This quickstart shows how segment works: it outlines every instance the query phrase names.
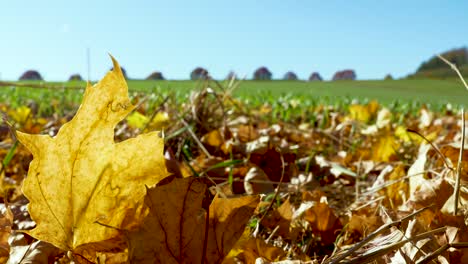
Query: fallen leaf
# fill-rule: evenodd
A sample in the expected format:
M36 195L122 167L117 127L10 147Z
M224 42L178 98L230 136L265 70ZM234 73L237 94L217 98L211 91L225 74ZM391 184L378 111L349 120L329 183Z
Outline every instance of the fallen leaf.
M373 148L373 151L372 160L379 162L381 161L384 162L388 162L394 160L396 155L396 150L398 149L399 145L392 133L385 133L385 134L379 137L376 143Z
M264 171L256 166L254 166L249 169L244 179L244 187L246 194L252 195L253 194L257 194L264 193L264 194L273 192L274 191L274 187L270 180Z
M16 123L22 126L23 125L27 122L27 120L31 118L31 109L27 106L21 106L15 109L10 109L8 112L8 116L12 118Z
M175 179L171 182L148 190L148 194L145 201L150 211L141 228L136 231L130 233L131 261L135 263L202 263L203 250L206 243L205 263L219 263L228 253L242 234L246 224L255 210L259 201L258 196L248 196L237 198L220 198L216 196L209 207L208 238L205 242L207 212L204 206L204 201L207 187L200 178L191 178Z
M238 139L242 142L249 142L255 140L259 138L259 134L255 128L253 126L249 125L242 125L238 127L237 135Z
M338 234L337 230L338 230L342 227L341 223L339 219L332 210L327 203L320 202L316 204L304 213L304 219L308 221L311 224L313 232L320 235L323 243L326 245L330 244L334 242Z
M365 215L353 214L348 223L346 229L349 234L348 234L354 241L358 241L367 236L383 224L379 216L371 215Z
M291 225L291 222L293 219L294 208L289 199L284 202L275 210L268 214L268 216L262 221L262 225L272 230L278 227L276 234L284 238L289 237Z
M367 123L371 118L371 114L368 109L368 107L364 105L355 104L349 106L350 117L355 120L362 121L360 122Z
M9 207L5 206L6 207L1 207L0 226L0 260L4 260L8 259L8 258L10 251L10 247L8 243L8 238L9 238L12 231L13 219L13 214Z
M406 176L405 166L400 164L393 169L386 178L387 178L387 182L394 182L394 183L385 188L384 192L385 196L384 204L391 208L395 208L403 203L409 196L408 189L408 185L406 181L402 178Z
M18 132L18 138L33 154L34 158L30 165L28 176L23 183L23 192L30 202L28 208L32 218L38 225L27 233L40 240L46 241L64 250L73 250L84 244L107 240L120 235L118 230L136 224L141 220L136 216L143 211L142 199L146 193L145 185L152 186L167 175L163 154L163 141L155 132L146 134L118 143L114 143L114 127L133 109L128 96L128 89L122 72L117 62L113 59L114 71L109 72L100 82L93 86L88 85L81 105L77 113L71 121L63 125L56 136L52 138L48 135L34 135ZM127 215L136 214L133 218Z
M201 138L201 142L213 147L217 148L221 146L224 142L224 140L219 129L216 129L206 134Z
M42 241L36 241L31 244L29 244L30 237L27 238L27 235L18 232L14 232L10 238L9 243L10 241L11 250L9 258L7 264L15 264L19 263L26 264L45 264L50 263L49 258L53 263L54 258L63 252L49 243Z
M248 231L245 231L234 247L229 253L225 260L221 263L227 264L242 263L256 263L256 258L262 258L268 261L283 260L286 256L286 252L281 249L281 248L270 245L266 243L261 239L250 237Z
M410 198L413 198L417 190L421 188L421 187L425 182L425 175L426 173L425 168L427 160L427 154L431 147L429 144L422 144L419 148L418 156L415 162L411 166L408 170L408 176L410 176L409 181L409 190Z
M149 120L149 118L142 114L136 111L132 113L127 117L127 122L129 126L135 128L142 129L145 127Z
M188 263L201 263L206 214L206 210L202 208L202 204L207 186L198 178L189 177L181 179L176 178L168 184L149 189L145 201L150 210L149 214L145 219L141 227L136 231L130 233L130 259L132 263L182 263L184 259Z
M236 243L243 233L246 225L256 208L259 202L259 196L245 196L237 198L219 198L217 195L210 206L209 229L208 233L207 248L206 263L220 263Z
M155 130L159 131L164 129L169 126L170 122L170 118L168 113L163 111L158 111L150 123L149 127L150 126L153 130Z

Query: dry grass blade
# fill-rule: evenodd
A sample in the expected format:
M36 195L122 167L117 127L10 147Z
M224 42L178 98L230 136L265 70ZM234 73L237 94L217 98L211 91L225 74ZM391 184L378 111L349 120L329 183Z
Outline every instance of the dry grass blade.
M418 262L415 263L418 264L425 264L429 263L434 260L434 259L445 251L450 248L458 248L456 249L464 248L468 248L468 243L464 242L460 242L462 243L450 243L446 244L427 256L422 260Z
M454 190L454 199L455 197L454 206L454 215L457 215L458 211L458 205L460 192L460 182L462 166L463 153L464 149L465 133L465 115L463 107L461 111L462 119L462 130L461 143L459 155L458 160L456 175L456 182Z
M403 218L384 225L379 228L372 233L361 241L349 249L349 250L335 258L326 263L332 264L336 264L339 263L347 257L351 255L359 249L361 248L368 243L373 239L383 232L390 228L394 226L397 226L413 217L417 215L428 208L430 207L424 207L414 212Z
M462 134L460 150L456 174L456 184L454 192L455 196L454 209L454 215L457 215L458 209L459 194L460 184L461 170L461 166L463 154L465 135L465 121L464 110L463 107L461 111L462 113ZM453 71L455 71L465 87L468 91L468 85L462 75L457 66L453 63L449 61L442 56L441 55L437 55L439 59L440 59L450 66Z
M431 237L435 234L444 232L446 229L446 227L441 227L415 236L407 239L392 243L391 245L381 248L377 250L372 250L353 259L344 263L350 264L367 263L371 262L375 260L379 257L387 254L403 246L407 243L413 243L423 239Z
M195 141L199 147L208 158L212 158L212 156L204 146L201 142L197 136L190 127L190 125L182 118L181 117L181 121L186 128L189 133Z
M407 129L407 132L413 133L421 137L422 138L431 145L436 152L442 159L445 165L448 169L453 170L453 166L450 164L449 163L450 161L441 153L440 149L429 140L423 135L417 131L412 129Z
M468 85L464 79L462 75L457 67L454 63L452 63L439 54L438 57L439 58L447 64L455 71L462 82L467 90L468 90Z

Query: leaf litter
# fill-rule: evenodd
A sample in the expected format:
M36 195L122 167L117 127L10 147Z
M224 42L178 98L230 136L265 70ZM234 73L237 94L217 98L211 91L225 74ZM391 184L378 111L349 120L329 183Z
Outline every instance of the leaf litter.
M142 93L128 97L127 85L114 58L114 69L95 85L87 87L83 99L74 116L42 116L29 106L12 107L8 105L0 106L14 124L2 125L0 156L4 159L1 172L0 261L11 263L337 263L405 263L414 262L461 263L468 262L466 163L467 151L461 145L463 124L459 115L451 111L433 112L422 106L418 115L393 111L375 101L364 104L353 103L345 110L319 104L306 111L314 115L314 122L307 115L279 121L270 104L257 109L232 95L233 82L224 85L212 80L204 80L185 103L169 95L156 107L150 107ZM461 185L459 193L454 193L457 177ZM21 143L10 154L17 138Z

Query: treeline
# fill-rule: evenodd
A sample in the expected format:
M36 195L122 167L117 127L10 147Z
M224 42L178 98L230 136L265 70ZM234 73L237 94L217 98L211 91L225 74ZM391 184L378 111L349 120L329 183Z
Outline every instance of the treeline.
M420 79L424 78L439 79L456 78L456 73L435 55L428 60L423 62L419 67L416 72L407 76L408 79ZM459 69L463 76L468 77L468 50L466 47L462 47L443 52L441 55L449 61L455 64ZM255 70L251 78L253 80L265 81L273 79L273 73L266 67L262 66ZM346 69L335 72L331 80L355 80L357 77L355 71L352 69ZM192 80L201 80L211 78L209 71L202 67L196 67L190 74L188 77ZM18 80L43 80L43 79L40 73L34 70L28 70ZM147 80L164 80L166 79L161 71L155 71L145 78ZM301 79L292 71L288 71L280 78L275 79L290 80L292 81ZM322 81L323 79L321 75L317 72L312 72L307 79L309 81ZM74 74L69 77L70 81L80 81L84 79L78 74ZM234 72L230 72L224 79L238 79L239 76ZM392 80L393 78L389 73L384 78L384 80ZM126 71L122 67L122 71L127 79Z
M273 79L273 75L270 70L266 67L260 67L253 73L252 80L264 81ZM191 72L189 76L190 80L200 80L207 79L211 78L211 77L207 69L201 67L197 67ZM357 76L354 70L350 69L338 71L334 74L332 80L355 80ZM19 79L20 81L33 80L42 82L43 78L39 72L34 70L29 70L23 73ZM160 71L155 71L148 76L145 80L165 80L165 78ZM299 80L299 78L293 71L288 71L283 75L282 80ZM310 81L322 81L323 79L318 72L312 72L309 76L307 80ZM68 80L71 81L82 81L83 79L80 74L72 74ZM237 73L230 71L225 79L238 79ZM121 68L125 78L129 79L124 68Z
M455 72L444 62L435 55L428 60L422 63L414 74L409 75L408 78L412 79L421 78L442 79L453 78L457 77ZM451 50L441 53L441 57L442 56L450 62L455 64L462 74L463 76L468 77L468 50L465 46L461 48L451 49Z

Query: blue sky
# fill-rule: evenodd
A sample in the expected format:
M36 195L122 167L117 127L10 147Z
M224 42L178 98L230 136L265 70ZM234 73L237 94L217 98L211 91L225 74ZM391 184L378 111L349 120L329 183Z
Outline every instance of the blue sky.
M317 71L326 79L330 79L335 71L350 68L355 69L359 79L381 79L389 72L395 77L402 77L416 70L420 63L434 54L449 49L468 45L468 1L311 1L242 0L232 1L212 0L184 1L175 0L167 1L0 1L0 80L16 80L27 69L37 69L46 80L66 80L72 73L80 73L86 80L87 76L86 49L90 50L92 80L100 79L112 65L107 53L113 54L125 69L130 78L144 78L157 69L168 79L187 79L191 70L198 66L206 67L214 78L224 78L231 70L237 72L239 76L251 78L253 71L260 66L267 66L276 78L281 78L288 71L293 71L302 79L306 79L312 71Z

